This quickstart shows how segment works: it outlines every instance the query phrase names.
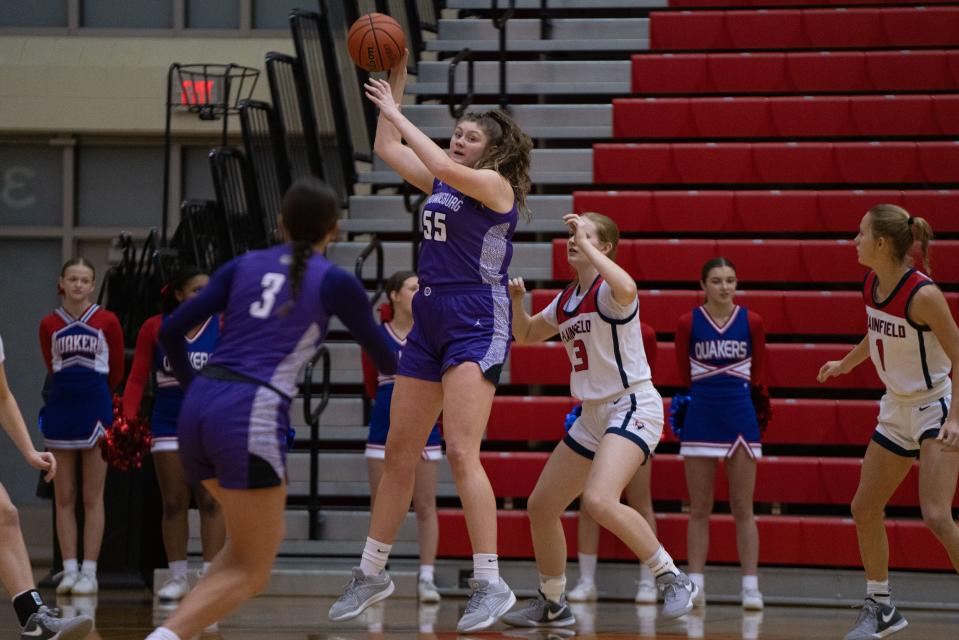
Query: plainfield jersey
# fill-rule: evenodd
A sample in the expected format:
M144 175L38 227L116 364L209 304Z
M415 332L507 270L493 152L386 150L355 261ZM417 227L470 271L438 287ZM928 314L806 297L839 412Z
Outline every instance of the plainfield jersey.
M557 296L543 312L544 319L558 329L571 363L570 386L572 395L582 401L599 401L616 397L637 384L651 381L651 372L646 358L638 312L638 300L625 308L617 304L608 285L598 276L584 296L575 296L579 288L573 283Z
M752 371L752 339L747 309L737 305L722 326L717 325L701 306L693 309L689 345L689 362L691 377L691 391L696 394L712 396L738 392L748 394Z
M508 270L513 251L511 241L519 217L516 202L508 213L494 212L475 200L439 180L434 180L433 192L427 199L422 214L423 240L420 245L418 273L422 286L485 284L503 286L508 284Z
M867 324L870 355L878 374L890 393L900 396L911 396L920 402L928 396L940 395L949 390L951 363L937 338L928 326L915 324L908 316L908 309L913 297L922 287L935 284L930 278L916 269L909 269L886 300L880 302L876 300L877 278L874 272L870 272L865 279L863 293L867 314Z

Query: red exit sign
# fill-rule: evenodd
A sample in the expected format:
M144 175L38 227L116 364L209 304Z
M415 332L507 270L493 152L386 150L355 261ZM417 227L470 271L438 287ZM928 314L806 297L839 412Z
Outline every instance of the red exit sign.
M188 106L200 106L210 104L212 95L215 87L215 80L182 80L180 90L180 104Z

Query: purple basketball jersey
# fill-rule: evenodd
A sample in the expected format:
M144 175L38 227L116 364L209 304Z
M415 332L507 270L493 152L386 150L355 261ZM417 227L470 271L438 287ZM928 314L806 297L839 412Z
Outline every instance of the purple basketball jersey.
M292 397L296 391L296 376L301 366L314 352L327 330L328 318L320 294L322 282L331 265L324 256L315 253L310 259L303 279L295 313L290 304L289 266L292 259L290 245L283 244L269 249L247 253L237 261L226 309L223 314L224 325L219 342L209 362L261 382L267 383ZM290 313L283 311L290 306Z
M419 273L421 284L430 286L487 284L504 286L508 284L508 270L512 255L512 239L518 219L518 210L516 202L507 214L495 212L450 186L435 179L433 191L427 200L422 213L423 239L420 246Z

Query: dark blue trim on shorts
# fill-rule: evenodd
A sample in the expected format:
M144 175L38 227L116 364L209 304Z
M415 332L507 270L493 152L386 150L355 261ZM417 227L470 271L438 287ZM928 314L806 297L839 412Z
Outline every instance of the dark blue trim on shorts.
M567 434L564 437L562 442L566 444L572 451L590 460L593 460L595 453L589 450L577 442Z
M919 450L908 450L901 447L877 431L876 430L873 434L871 439L879 445L892 453L902 457L913 458L919 458Z
M645 465L648 461L651 455L648 445L637 435L623 428L611 427L606 430L604 434L612 434L620 436L632 441L639 446L645 455L642 465Z
M948 417L948 407L945 401L944 396L938 400L942 409L942 414L940 422L940 427L944 424Z
M940 428L931 428L922 433L918 439L920 446L924 440L930 438L937 438L940 432Z
M619 428L625 430L627 427L637 407L636 399L635 394L631 393L630 396L630 408L623 420Z

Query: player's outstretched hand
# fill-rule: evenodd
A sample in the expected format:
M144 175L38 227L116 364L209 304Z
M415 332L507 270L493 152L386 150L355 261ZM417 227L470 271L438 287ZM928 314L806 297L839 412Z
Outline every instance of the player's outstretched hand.
M952 451L959 452L959 419L951 417L942 424L937 440L942 444L945 449Z
M372 101L380 110L382 114L388 118L392 115L399 113L399 109L394 99L390 85L387 81L380 79L371 77L367 81L364 86L366 97Z
M513 278L509 280L509 294L514 303L521 303L526 293L525 284L523 278L519 277L517 278Z
M821 368L817 376L818 383L824 383L829 379L843 374L841 365L841 361L827 361Z
M25 456L27 463L34 468L45 472L44 479L47 483L52 480L56 473L56 461L54 455L49 452L40 452L35 451Z

